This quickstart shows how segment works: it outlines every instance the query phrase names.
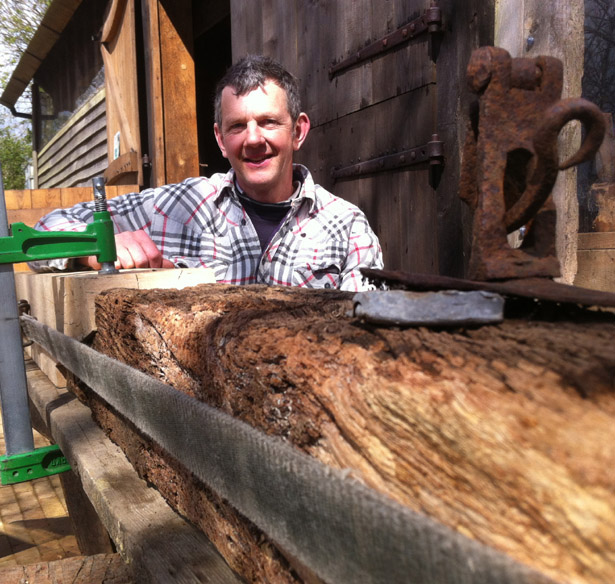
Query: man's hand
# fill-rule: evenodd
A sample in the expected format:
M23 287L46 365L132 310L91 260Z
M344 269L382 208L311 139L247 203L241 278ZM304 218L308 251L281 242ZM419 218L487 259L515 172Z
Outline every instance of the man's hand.
M115 235L115 239L117 254L117 259L114 266L119 269L144 268L174 268L174 264L169 260L163 258L161 253L152 240L144 230L132 231L123 232ZM101 268L95 256L79 258L79 262L96 270Z

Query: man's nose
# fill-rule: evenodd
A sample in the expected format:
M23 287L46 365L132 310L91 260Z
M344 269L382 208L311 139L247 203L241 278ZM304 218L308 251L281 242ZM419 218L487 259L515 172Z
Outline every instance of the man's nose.
M251 145L258 144L262 143L264 139L262 131L259 125L255 122L251 122L247 124L246 135L246 142Z

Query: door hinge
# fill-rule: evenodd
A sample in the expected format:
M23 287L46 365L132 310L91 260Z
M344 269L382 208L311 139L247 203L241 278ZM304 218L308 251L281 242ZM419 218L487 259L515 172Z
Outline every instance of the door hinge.
M333 168L331 172L331 177L335 180L355 177L399 169L405 167L424 163L428 163L430 167L437 166L442 166L444 163L444 143L439 140L438 134L433 134L431 141L426 144L391 154L374 158L364 161L359 161L353 164L346 166Z
M377 56L390 50L426 32L432 34L442 32L442 12L436 1L432 0L429 8L425 9L423 15L407 23L395 31L368 45L363 48L358 50L353 54L337 63L333 63L329 68L329 80L342 72L362 62Z

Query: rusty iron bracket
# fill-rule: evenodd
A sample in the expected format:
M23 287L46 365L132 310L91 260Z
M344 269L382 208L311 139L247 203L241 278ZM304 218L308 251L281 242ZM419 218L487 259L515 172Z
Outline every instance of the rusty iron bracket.
M438 134L433 134L431 141L426 144L392 154L378 157L364 161L359 161L348 166L334 168L331 172L331 177L335 180L357 177L381 172L394 170L423 163L427 163L431 166L442 166L444 163L444 143L439 140Z
M469 274L470 279L480 281L556 277L561 274L555 248L556 211L551 192L559 171L592 158L602 142L605 130L604 116L597 106L582 98L562 99L563 69L561 61L553 57L513 58L503 49L495 47L481 47L472 54L467 71L469 89L479 97L468 120L460 180L460 196L473 212L473 227ZM578 120L585 126L586 134L579 151L561 164L558 155L558 134L570 120ZM510 247L506 235L524 226L526 233L519 248Z
M338 63L333 63L329 69L329 78L330 80L342 72L362 62L377 56L390 50L426 32L432 34L441 32L442 28L442 12L436 1L432 0L429 8L425 9L423 15L407 23L395 31L368 45Z

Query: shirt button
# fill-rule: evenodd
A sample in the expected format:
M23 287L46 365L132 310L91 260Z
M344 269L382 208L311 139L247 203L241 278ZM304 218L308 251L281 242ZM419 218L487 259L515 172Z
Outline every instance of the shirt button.
M242 219L241 221L241 225L244 226L248 223L247 222L246 219Z
M328 288L327 289L331 288L331 284L329 283L325 283L324 288Z
M299 235L302 235L300 236L304 238L306 237L306 233L304 232L303 232Z

